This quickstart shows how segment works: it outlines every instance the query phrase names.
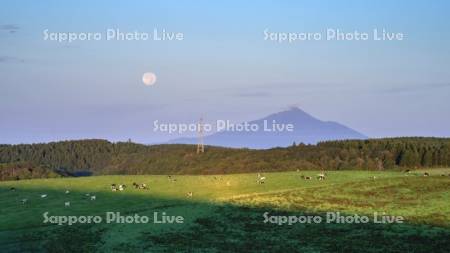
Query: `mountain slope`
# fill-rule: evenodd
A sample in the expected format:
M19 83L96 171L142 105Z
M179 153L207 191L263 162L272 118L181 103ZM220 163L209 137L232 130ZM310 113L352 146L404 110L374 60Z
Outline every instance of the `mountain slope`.
M310 144L314 144L321 141L353 139L366 139L366 136L350 128L336 122L322 121L312 116L298 108L292 108L289 110L273 114L261 119L249 122L248 125L258 125L258 131L222 131L205 137L205 144L218 146L242 148L242 147L251 148L263 149L275 147L284 147L292 145L292 142ZM275 123L281 125L293 124L293 131L273 131L272 124ZM193 144L197 143L197 138L178 138L169 143L189 144Z

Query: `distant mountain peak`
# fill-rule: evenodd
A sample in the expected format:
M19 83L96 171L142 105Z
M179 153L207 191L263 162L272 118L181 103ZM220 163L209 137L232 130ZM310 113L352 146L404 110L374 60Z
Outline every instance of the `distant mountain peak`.
M299 143L314 144L318 142L330 140L357 139L366 139L366 136L348 127L337 122L329 121L323 121L316 118L301 109L297 107L290 107L289 109L279 112L271 114L261 119L247 122L250 124L259 125L258 131L246 132L242 132L222 131L205 137L204 142L208 145L231 147L263 148L282 147L290 146L294 142ZM270 131L265 131L265 125L274 123L281 124L290 124L294 126L294 131L282 131L278 132ZM181 138L170 142L173 143L179 143L194 144L198 141L194 138Z
M305 113L304 111L297 106L291 106L285 111L297 111Z
M293 123L302 121L303 123L312 122L322 122L322 121L314 117L308 113L298 107L290 107L289 109L279 112L271 114L261 120L269 119L272 120L272 119L278 121L276 122L285 123Z

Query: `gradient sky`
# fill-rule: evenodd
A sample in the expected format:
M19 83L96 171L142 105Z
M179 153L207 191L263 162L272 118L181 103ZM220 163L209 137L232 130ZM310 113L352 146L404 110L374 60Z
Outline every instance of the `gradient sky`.
M398 0L372 1L203 1L1 1L0 16L0 143L25 143L84 138L104 138L114 141L131 139L136 142L155 143L178 137L153 132L153 121L172 122L191 122L202 116L208 121L226 119L236 122L256 119L295 105L323 120L337 121L372 137L395 136L450 136L450 1L424 1ZM370 33L375 28L404 33L406 37L404 41L314 41L287 43L265 42L263 32L266 28L275 32L319 32L331 28L350 32L356 30ZM69 44L43 40L43 31L48 28L50 32L103 32L109 28L117 28L125 32L141 31L151 33L154 28L184 33L184 41L77 41ZM142 84L142 74L148 71L155 72L159 80L152 88Z

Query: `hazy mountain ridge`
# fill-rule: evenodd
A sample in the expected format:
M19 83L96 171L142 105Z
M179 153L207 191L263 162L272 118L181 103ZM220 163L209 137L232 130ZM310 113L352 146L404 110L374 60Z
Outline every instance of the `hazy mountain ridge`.
M295 107L288 110L272 114L259 120L249 121L248 124L257 124L259 130L255 132L251 131L244 131L240 132L234 131L223 131L206 136L204 139L205 144L217 146L240 148L250 148L265 149L275 147L286 147L292 145L292 142L310 144L315 144L322 141L356 139L367 139L368 137L361 133L337 122L329 121L323 121L316 118L298 108ZM270 128L273 122L283 125L293 124L293 131L265 131L265 122ZM197 143L197 138L177 138L168 143L187 144L193 144Z

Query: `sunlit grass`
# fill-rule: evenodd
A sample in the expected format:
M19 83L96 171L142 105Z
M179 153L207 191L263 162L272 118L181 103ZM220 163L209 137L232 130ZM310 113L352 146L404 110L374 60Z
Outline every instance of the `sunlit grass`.
M101 215L109 211L152 216L154 211L165 212L171 215L182 215L186 221L183 225L169 224L129 224L101 224L97 226L86 228L86 236L100 236L102 242L96 242L90 246L106 251L130 247L139 247L142 236L151 234L151 238L168 233L185 233L209 217L223 213L230 216L229 209L223 209L224 205L236 206L237 215L246 222L256 222L249 217L258 217L258 209L288 212L314 212L339 211L347 213L370 214L374 212L385 212L392 215L401 215L413 224L428 224L446 227L450 226L450 177L437 176L450 170L440 169L432 172L432 176L424 177L418 172L407 174L398 172L348 171L335 171L327 172L327 179L321 182L315 178L319 171L310 171L271 173L263 173L266 178L265 184L257 184L257 173L245 174L197 176L173 176L170 181L166 175L156 176L102 176L77 178L44 179L0 182L0 245L9 245L6 251L10 251L25 239L30 241L23 246L47 243L59 245L57 241L62 239L52 230L72 233L69 228L42 223L42 214L47 211L54 215ZM124 192L112 192L110 188L111 183L128 185ZM145 183L149 186L150 190L139 190L132 187L132 182ZM42 235L54 235L58 239L42 240ZM240 211L242 207L256 210L249 213ZM312 176L312 180L302 180L301 175ZM193 198L186 198L186 192L193 192ZM93 201L86 194L95 195L97 200ZM63 206L66 201L72 202L70 207ZM41 199L40 194L48 194L47 198ZM23 198L28 199L26 204L20 203ZM10 191L9 187L15 187L17 191ZM254 234L258 231L246 231ZM67 189L70 193L64 194Z

